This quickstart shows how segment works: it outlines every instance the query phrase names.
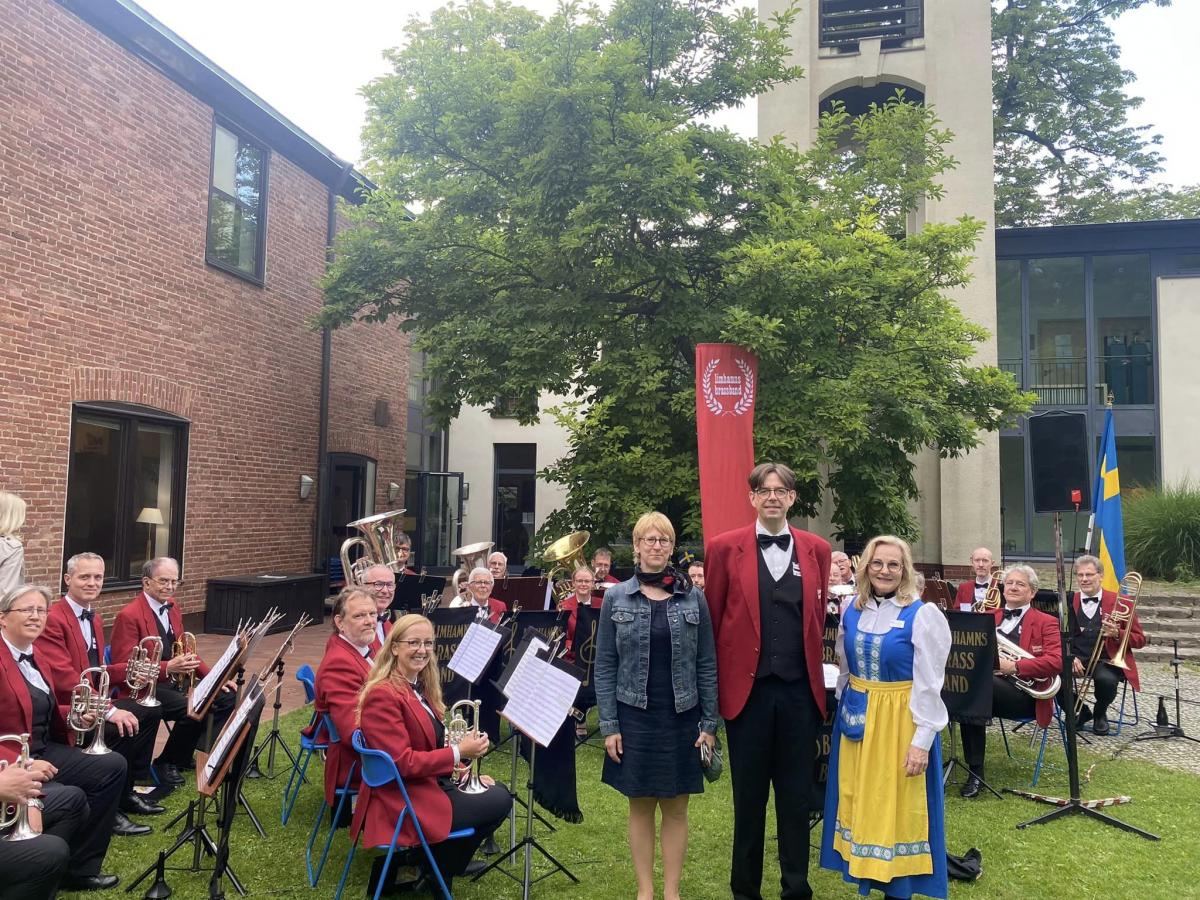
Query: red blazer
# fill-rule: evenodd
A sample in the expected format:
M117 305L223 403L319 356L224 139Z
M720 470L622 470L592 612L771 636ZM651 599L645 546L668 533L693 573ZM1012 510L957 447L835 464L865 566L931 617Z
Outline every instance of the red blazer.
M564 658L569 662L574 662L574 638L578 615L578 595L572 594L557 606L560 611L566 610L570 613L568 617L567 626L566 646L568 651ZM589 607L597 610L601 608L603 600L603 596L598 596L593 593L589 600Z
M758 551L755 525L751 525L718 535L705 549L706 585L704 592L711 616L717 655L720 715L726 719L735 717L742 711L752 687L759 660L761 631L758 579ZM825 600L831 553L829 542L813 534L791 527L795 559L800 565L803 582L804 641L809 679L814 699L823 717L827 708L822 667Z
M451 747L436 747L433 723L415 695L384 681L372 688L363 706L360 726L367 745L391 755L404 782L414 810L430 843L444 842L450 832L452 809L450 800L438 782L438 776L451 775L455 756ZM352 828L352 838L362 831L364 845L370 847L390 844L396 820L403 808L402 796L395 786L390 785L375 789L363 784L356 807ZM410 846L419 842L410 818L402 828L398 843Z
M324 656L319 665L315 681L315 709L330 716L338 733L339 741L331 745L326 753L325 774L326 803L335 804L335 790L343 785L357 756L351 744L351 736L356 726L358 697L370 671L370 665L349 642L334 634L327 643ZM360 785L357 770L350 787L356 788Z
M60 710L65 717L70 711L71 695L79 680L80 673L90 665L80 623L65 598L61 598L50 607L45 629L35 643L40 658L47 666L43 673L53 690ZM103 620L99 611L94 611L92 622L100 664L104 665L105 645ZM114 663L107 668L112 687L124 682L128 660L114 658Z
M1046 682L1055 675L1061 673L1063 668L1061 634L1058 619L1031 606L1022 618L1019 646L1034 655L1035 659L1019 660L1017 664L1017 674L1024 679L1032 679L1039 689L1046 687ZM1035 716L1040 727L1047 728L1053 716L1055 698L1035 701ZM1003 609L994 612L997 627L1003 619Z
M371 655L376 657L382 648L382 642L376 637L371 644ZM384 637L386 639L392 627L393 623L389 620L385 620L381 623ZM346 642L339 639L339 643L345 644ZM326 649L331 645L327 642ZM339 637L336 633L333 637Z
M32 706L28 687L6 643L0 640L0 731L16 734L32 732ZM59 743L68 743L68 730L65 719L57 705L52 704L49 739ZM19 745L11 741L0 742L0 758L10 763L15 762L19 754ZM50 669L36 643L31 651L34 657L34 663L53 690L49 677Z
M956 590L955 603L954 610L960 609L962 604L973 604L975 599L975 580L974 577L966 581L959 583Z
M146 636L160 636L155 616L143 591L126 605L115 617L111 638L112 658L126 664L133 648ZM179 606L177 602L167 613L172 630L178 639L185 631ZM170 652L170 647L164 647L164 661L159 663L159 683L167 680L166 654ZM130 692L123 678L118 684L114 678L113 684L118 687L118 697L129 697ZM197 681L207 675L209 666L201 662L196 672Z
M492 624L498 624L501 617L508 611L508 607L504 602L492 597L488 599L488 607L489 611L488 618ZM473 597L470 602L470 605L475 606Z
M1125 671L1125 676L1135 691L1140 691L1140 679L1132 651L1144 647L1146 643L1146 638L1135 610L1132 620L1128 649L1125 657L1128 667ZM1116 603L1116 593L1102 589L1100 607L1101 615L1111 613ZM1115 655L1120 640L1114 637L1106 640L1105 649L1110 659ZM1080 617L1081 593L1077 592L1073 595L1072 604L1076 617ZM1086 665L1086 659L1081 662Z

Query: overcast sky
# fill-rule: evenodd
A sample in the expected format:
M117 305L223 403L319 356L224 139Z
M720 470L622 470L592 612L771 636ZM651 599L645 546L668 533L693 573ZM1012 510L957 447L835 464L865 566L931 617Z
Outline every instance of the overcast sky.
M136 0L140 5L341 158L359 161L359 133L366 109L358 89L387 70L381 52L402 42L404 25L413 14L424 18L445 0L341 0L335 3L298 3L293 0ZM1165 173L1157 180L1180 185L1200 182L1200 123L1194 113L1194 79L1185 76L1193 68L1200 39L1200 0L1179 0L1167 10L1149 6L1121 18L1116 29L1124 66L1138 75L1131 92L1146 98L1135 123L1150 124L1164 137L1161 152L1167 157ZM755 113L752 105L731 115L724 123L747 136L755 134ZM557 0L523 0L522 4L545 14L557 7Z

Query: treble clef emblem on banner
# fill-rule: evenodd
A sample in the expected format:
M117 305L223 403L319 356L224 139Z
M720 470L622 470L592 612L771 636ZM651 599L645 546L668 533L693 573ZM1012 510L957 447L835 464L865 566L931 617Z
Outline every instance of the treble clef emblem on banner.
M581 664L585 674L581 686L590 686L596 653L596 647L595 640L598 622L594 618L586 637L579 645L576 654L577 661Z

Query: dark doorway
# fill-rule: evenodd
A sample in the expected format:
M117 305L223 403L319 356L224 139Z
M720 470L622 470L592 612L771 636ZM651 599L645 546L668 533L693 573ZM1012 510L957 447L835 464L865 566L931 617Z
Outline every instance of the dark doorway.
M493 537L498 549L507 555L511 564L518 565L527 560L534 531L535 514L536 464L536 444L501 444L494 444L494 478Z
M327 546L331 559L337 559L343 542L351 536L358 536L358 529L347 528L348 523L373 514L375 501L376 479L376 462L371 458L354 454L330 454L331 493L329 507L329 520L325 526L328 539Z

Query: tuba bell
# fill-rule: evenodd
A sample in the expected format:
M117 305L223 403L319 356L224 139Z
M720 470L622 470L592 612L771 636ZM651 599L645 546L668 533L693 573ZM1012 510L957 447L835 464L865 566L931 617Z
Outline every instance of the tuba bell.
M457 701L451 708L451 719L446 728L447 745L456 746L469 734L478 730L481 704L480 700L464 700ZM472 794L484 793L487 789L480 781L478 769L480 759L476 758L466 765L458 783L458 790L463 793ZM463 709L472 709L472 718L469 724L462 714ZM485 732L482 736L487 737Z
M126 685L130 688L133 699L140 705L148 707L162 706L156 696L156 692L163 647L163 640L158 635L146 635L131 651L127 664Z
M346 528L357 528L362 534L345 539L340 549L344 577L347 585L359 584L367 569L374 565L385 565L399 576L403 573L404 565L400 563L397 556L395 539L400 526L400 518L407 510L397 509L362 518L348 523ZM361 547L363 552L359 559L351 562L350 553L355 547Z
M29 803L14 803L12 804L0 804L0 829L12 828L3 840L18 842L38 837L40 833L29 821ZM17 742L20 746L19 758L13 764L28 769L30 765L29 753L30 741L30 733L19 734L0 735L0 742ZM7 761L0 761L0 771L8 766Z
M551 581L556 602L560 602L568 597L574 590L571 580L575 569L588 564L584 549L590 537L589 531L576 531L552 542L543 552L543 560L552 566L546 578Z
M87 731L95 731L95 736L90 746L83 752L87 755L102 755L112 752L105 744L104 733L105 716L112 703L110 697L110 680L106 666L86 668L80 674L80 682L72 689L70 709L67 716L67 724L77 732L77 745L82 745ZM97 685L93 687L91 677L93 673L97 673ZM89 715L93 717L92 723L88 725L85 718Z
M1116 652L1107 664L1123 669L1130 669L1125 657L1127 653L1139 594L1143 578L1139 573L1130 570L1121 581L1112 610L1101 617L1101 630L1107 624L1116 625L1120 636ZM1080 716L1087 697L1092 688L1096 670L1102 660L1104 647L1108 641L1101 632L1097 639L1091 655L1085 667L1077 694L1075 709L1076 718Z
M494 542L486 541L465 545L452 551L452 555L460 560L460 567L453 573L451 583L452 589L455 594L462 593L464 583L469 577L471 571L477 567L485 567L488 556L495 545Z

